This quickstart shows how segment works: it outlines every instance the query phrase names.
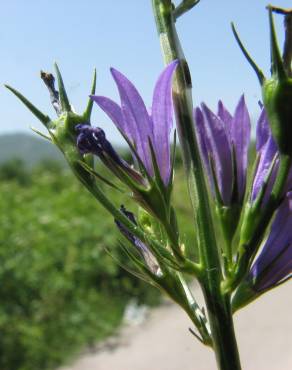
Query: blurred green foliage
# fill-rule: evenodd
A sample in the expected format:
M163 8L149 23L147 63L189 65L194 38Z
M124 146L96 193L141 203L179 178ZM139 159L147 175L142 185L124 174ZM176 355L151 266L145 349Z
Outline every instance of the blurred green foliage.
M13 160L4 164L0 168L0 305L0 370L37 370L54 369L73 353L87 345L91 345L109 335L120 323L125 306L130 298L135 297L138 301L149 304L157 304L159 295L156 289L139 280L120 267L105 250L105 246L123 262L127 265L127 259L118 248L117 241L119 236L112 219L77 182L69 170L65 169L57 162L45 161L29 171L20 160ZM182 234L190 245L192 240L192 224L189 220L189 212L185 185L180 180L174 192L180 200L179 213L181 217ZM111 190L111 198L118 206L126 201L127 196Z

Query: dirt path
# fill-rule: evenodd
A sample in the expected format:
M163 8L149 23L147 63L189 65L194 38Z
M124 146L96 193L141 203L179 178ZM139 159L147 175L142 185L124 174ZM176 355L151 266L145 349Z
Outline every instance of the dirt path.
M122 330L120 338L121 342L120 346L114 350L107 349L99 352L83 356L70 366L59 370L204 370L216 370L215 360L210 350L204 347L188 333L187 329L191 323L180 309L173 305L167 305L152 311L148 319L138 327L129 327ZM238 313L235 322L242 362L243 370L292 370L292 284L288 283L263 297Z

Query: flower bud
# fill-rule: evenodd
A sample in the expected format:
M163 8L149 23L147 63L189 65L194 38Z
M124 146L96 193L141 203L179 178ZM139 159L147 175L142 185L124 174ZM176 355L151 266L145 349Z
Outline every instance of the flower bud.
M292 50L291 42L288 42L290 37L292 22L286 22L286 40L285 40L283 56L281 56L278 44L272 13L276 9L271 6L268 7L269 14L271 53L271 78L267 79L251 57L243 45L233 25L232 26L234 35L243 53L257 75L262 88L263 101L274 139L278 147L280 153L286 155L292 156L292 85L291 66ZM281 13L287 17L291 18L291 11L282 9Z
M262 89L264 103L269 121L273 136L278 146L280 153L292 155L292 78L286 77L279 79L275 76L275 77L264 82Z

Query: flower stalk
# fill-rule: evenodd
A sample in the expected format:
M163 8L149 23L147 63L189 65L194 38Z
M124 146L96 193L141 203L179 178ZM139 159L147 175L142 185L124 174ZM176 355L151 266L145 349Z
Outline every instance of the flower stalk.
M206 302L211 330L214 349L219 370L237 370L241 369L233 326L229 294L223 295L220 288L223 277L222 268L216 241L206 182L194 128L193 119L193 108L191 92L192 88L190 73L179 40L175 27L172 2L168 0L153 0L153 9L165 64L177 59L181 62L176 71L173 87L173 97L178 133L180 141L189 190L194 211L199 250L199 261L202 267L202 274L200 281Z

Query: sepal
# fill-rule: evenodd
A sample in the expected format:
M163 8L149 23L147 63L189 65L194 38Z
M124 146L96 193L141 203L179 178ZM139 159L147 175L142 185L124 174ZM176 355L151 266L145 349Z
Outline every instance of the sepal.
M270 31L271 57L271 78L267 79L252 59L244 47L237 33L233 24L232 25L232 29L235 37L244 55L256 73L262 88L263 101L267 114L272 133L281 154L292 156L292 124L292 79L287 73L285 69L285 64L280 52L277 39L272 12L273 8L274 7L268 6Z
M232 299L232 312L235 312L247 305L258 297L260 295L253 289L252 288L252 282L250 281L243 281L239 286L235 292Z
M252 58L247 50L243 44L239 36L235 27L234 23L232 21L231 25L232 31L235 38L243 54L250 65L253 69L256 74L261 85L264 83L265 79L265 77L263 73Z
M12 87L8 85L3 85L9 90L23 103L33 114L45 127L48 127L49 122L51 121L50 117L41 112L38 108L34 105L25 97L18 91Z
M84 120L86 122L90 122L91 118L91 115L94 101L89 97L88 103L86 108L83 114ZM96 69L94 69L92 85L91 90L90 96L95 94L96 88Z
M173 15L175 20L177 19L182 15L190 10L200 2L200 0L183 0L174 8L173 13Z
M59 98L62 112L70 112L72 111L71 108L67 94L62 77L59 69L57 63L54 64L54 65L56 73L58 86Z

